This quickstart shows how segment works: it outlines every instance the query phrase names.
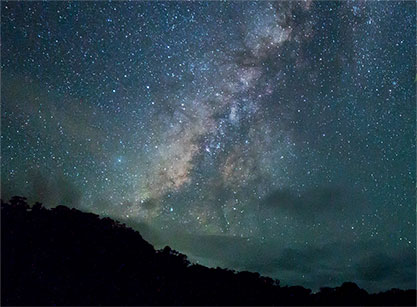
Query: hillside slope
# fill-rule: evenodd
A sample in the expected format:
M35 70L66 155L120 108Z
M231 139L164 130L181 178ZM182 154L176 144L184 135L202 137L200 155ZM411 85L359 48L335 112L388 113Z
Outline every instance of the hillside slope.
M293 287L280 287L278 281L248 272L236 272L219 268L211 269L198 265L191 265L185 256L167 247L158 252L135 231L109 218L101 218L97 215L61 206L48 210L37 204L30 207L24 198L14 197L7 203L1 202L1 237L2 241L1 256L2 267L1 278L1 305L359 305L415 305L416 291L395 289L382 293L370 295L353 283L345 283L339 288L323 288L318 294L311 294L310 290L299 286Z

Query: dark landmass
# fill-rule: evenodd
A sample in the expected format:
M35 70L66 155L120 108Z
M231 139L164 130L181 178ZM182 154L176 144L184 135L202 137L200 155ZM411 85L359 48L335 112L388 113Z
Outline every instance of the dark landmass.
M109 218L101 218L97 215L61 206L47 210L39 202L30 207L23 197L14 197L7 203L1 201L1 269L1 305L8 305L377 305L416 305L416 290L406 290L394 289L376 294L369 294L354 283L347 282L336 288L323 288L315 294L301 286L281 287L279 281L250 272L239 272L218 268L209 268L196 264L190 264L186 256L166 247L162 250L156 250L135 231Z

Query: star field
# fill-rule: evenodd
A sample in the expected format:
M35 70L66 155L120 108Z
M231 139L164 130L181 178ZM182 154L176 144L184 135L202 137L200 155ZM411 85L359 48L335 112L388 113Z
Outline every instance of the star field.
M204 265L250 270L278 278L285 284L299 284L316 289L350 280L372 292L392 288L415 288L416 244L415 84L416 3L402 1L288 2L14 2L2 1L1 173L2 199L19 194L48 205L63 204L122 220L140 231L144 237L157 247L169 245Z

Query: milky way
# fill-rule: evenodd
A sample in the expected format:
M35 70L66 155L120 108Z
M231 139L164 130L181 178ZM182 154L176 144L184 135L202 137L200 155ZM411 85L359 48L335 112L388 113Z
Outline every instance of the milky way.
M350 280L371 291L378 291L393 287L416 288L415 226L415 84L416 8L413 2L348 1L344 2L105 2L6 2L2 4L1 177L3 199L19 193L49 206L63 204L120 220L140 231L143 236L158 248L169 245L185 254L193 261L207 265L254 271L280 279L283 284L298 284L316 289Z

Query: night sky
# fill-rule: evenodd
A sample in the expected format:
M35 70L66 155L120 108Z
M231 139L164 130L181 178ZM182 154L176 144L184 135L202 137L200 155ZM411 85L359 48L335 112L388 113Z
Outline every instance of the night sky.
M282 280L280 284L301 285L317 290L321 286L336 286L350 280L371 292L395 288L415 288L416 284L416 145L416 55L416 5L415 1L277 2L22 2L1 2L1 51L2 73L1 96L1 192L4 199L17 194L50 206L62 204L114 218L134 227L157 248L168 245L204 265L253 271Z

